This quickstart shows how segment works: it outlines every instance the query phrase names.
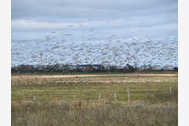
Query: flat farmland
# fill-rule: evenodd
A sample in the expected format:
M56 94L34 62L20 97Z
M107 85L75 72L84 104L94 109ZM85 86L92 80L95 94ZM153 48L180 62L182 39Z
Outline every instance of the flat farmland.
M146 126L150 125L163 126L177 126L178 106L177 108L178 96L178 77L177 73L161 74L135 74L96 74L68 75L12 75L11 82L11 88L12 92L11 96L12 104L12 125L18 125L39 126L43 125L48 126L66 126L70 125L77 126L121 126L125 125L132 126Z

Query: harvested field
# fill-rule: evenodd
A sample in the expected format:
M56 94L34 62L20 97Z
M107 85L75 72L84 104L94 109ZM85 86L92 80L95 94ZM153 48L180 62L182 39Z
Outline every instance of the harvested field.
M45 84L46 81L54 83L72 82L74 83L83 82L94 83L92 82L101 83L115 83L137 82L141 83L150 82L164 82L177 81L178 75L176 74L109 74L105 75L105 74L103 75L18 75L12 76L12 85L17 84L26 84Z

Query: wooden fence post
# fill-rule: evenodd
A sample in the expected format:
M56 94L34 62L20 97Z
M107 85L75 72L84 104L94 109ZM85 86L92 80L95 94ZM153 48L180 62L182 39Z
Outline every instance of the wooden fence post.
M128 100L128 104L130 104L130 92L129 88L127 88L127 92Z
M172 94L172 87L169 87L169 93L171 97Z
M114 100L117 101L117 95L115 91L114 96Z
M36 103L37 103L37 97L35 96L33 96L33 102Z
M101 93L99 93L98 98L98 100L101 100Z

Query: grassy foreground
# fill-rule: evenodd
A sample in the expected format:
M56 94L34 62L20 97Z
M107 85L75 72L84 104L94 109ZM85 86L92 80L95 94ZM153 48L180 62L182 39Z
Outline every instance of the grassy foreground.
M165 75L157 74L113 74L115 75L85 76L71 76L59 75L55 76L51 75L16 75L12 76L12 126L64 126L171 126L178 126L178 109L177 105L178 97L178 77L174 74L163 74Z

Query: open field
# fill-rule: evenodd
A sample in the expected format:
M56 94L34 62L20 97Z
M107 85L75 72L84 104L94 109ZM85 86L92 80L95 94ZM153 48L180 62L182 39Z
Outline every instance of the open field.
M11 80L12 84L12 126L24 125L27 126L153 126L177 126L178 119L177 118L178 84L178 76L175 74L124 74L78 75L13 75Z

